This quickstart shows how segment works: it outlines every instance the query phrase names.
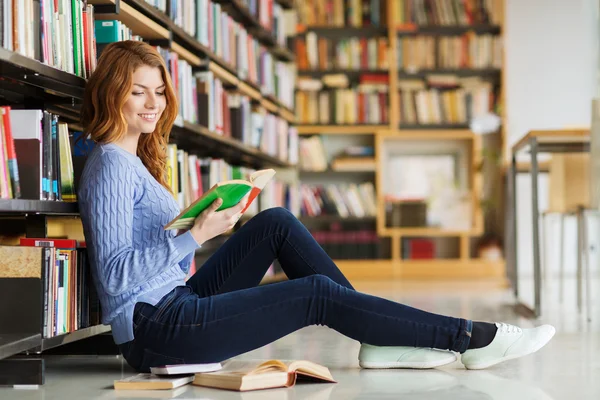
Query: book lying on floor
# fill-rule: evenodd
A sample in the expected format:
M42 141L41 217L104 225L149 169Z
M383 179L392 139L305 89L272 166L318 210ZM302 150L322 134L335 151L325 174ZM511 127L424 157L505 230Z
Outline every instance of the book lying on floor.
M155 375L166 375L189 374L193 374L203 372L211 372L220 370L222 367L221 363L207 363L205 364L187 364L169 365L153 367L150 368L151 373Z
M246 206L242 211L242 215L249 206L276 173L273 169L265 169L254 172L250 177L248 181L239 179L220 182L216 184L165 226L164 230L173 229L187 229L193 226L195 218L213 203L217 198L221 198L223 202L218 211L235 206L243 199L246 194L250 193Z
M242 391L293 386L297 379L306 379L311 381L336 383L327 367L305 360L288 361L272 360L231 360L226 362L222 369L216 372L202 373L196 373L193 385Z
M159 376L148 373L141 373L130 377L114 381L114 389L119 390L167 390L176 388L188 384L194 380L194 374L166 376Z

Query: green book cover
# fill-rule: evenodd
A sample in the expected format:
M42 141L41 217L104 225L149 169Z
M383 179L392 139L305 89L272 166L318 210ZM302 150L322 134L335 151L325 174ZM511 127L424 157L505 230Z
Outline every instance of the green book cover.
M247 204L242 211L243 214L258 195L275 174L274 169L266 169L254 172L248 181L238 179L226 181L219 183L206 192L196 201L184 210L165 227L165 229L188 229L192 227L196 217L209 207L218 197L224 201L217 211L223 210L235 206L243 199L246 194L250 193Z
M119 41L119 25L117 20L95 20L95 29L96 43L111 43Z

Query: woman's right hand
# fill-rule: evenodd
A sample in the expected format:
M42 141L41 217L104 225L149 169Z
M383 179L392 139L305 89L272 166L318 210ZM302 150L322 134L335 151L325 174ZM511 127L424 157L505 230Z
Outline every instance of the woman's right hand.
M241 212L244 208L248 200L248 194L235 206L219 211L215 211L222 205L222 199L217 199L203 212L195 219L194 225L191 229L191 234L199 245L233 228L241 216Z

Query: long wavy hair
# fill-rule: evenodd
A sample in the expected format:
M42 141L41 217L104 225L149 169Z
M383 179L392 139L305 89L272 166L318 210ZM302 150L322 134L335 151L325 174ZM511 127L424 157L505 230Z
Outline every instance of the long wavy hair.
M165 85L166 107L156 125L155 131L149 134L142 134L139 139L137 150L137 154L153 177L163 186L171 192L166 176L166 150L171 129L178 113L178 103L167 68L160 54L153 47L146 43L138 41L123 41L108 44L99 58L96 68L86 84L81 112L81 121L85 131L96 143L108 143L120 140L127 132L127 124L122 111L132 86L132 76L136 69L144 65L159 68Z

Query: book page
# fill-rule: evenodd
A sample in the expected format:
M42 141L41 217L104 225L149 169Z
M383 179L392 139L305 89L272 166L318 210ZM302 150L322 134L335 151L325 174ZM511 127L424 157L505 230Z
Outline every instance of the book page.
M231 374L232 373L243 375L259 374L269 372L287 372L287 367L282 363L276 360L231 360L226 362L221 370L214 373L214 374L225 373Z
M292 372L294 371L300 375L304 375L312 377L329 381L335 382L328 368L310 361L304 360L286 360L281 362L285 363L288 367L288 371Z

